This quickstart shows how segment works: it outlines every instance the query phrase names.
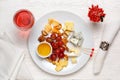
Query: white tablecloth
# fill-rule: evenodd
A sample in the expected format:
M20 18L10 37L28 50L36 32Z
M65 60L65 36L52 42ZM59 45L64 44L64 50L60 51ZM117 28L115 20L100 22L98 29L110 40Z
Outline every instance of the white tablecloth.
M15 41L16 45L26 50L25 58L23 63L19 71L16 79L19 80L61 80L79 79L86 80L120 80L120 58L120 33L118 33L118 34L109 50L107 58L106 58L104 67L100 75L94 75L93 72L93 62L94 56L83 69L73 74L65 76L55 76L42 71L38 68L32 60L31 57L28 52L27 47L27 39L29 32L22 33L17 29L16 28L13 23L13 16L16 11L20 9L28 9L32 12L35 17L36 21L42 16L47 13L53 11L58 10L62 10L71 11L76 14L80 16L89 26L87 27L91 27L91 28L93 32L93 37L95 44L94 43L95 49L98 49L99 45L99 41L100 41L104 26L103 23L93 24L89 22L89 18L87 16L88 11L88 7L92 5L90 4L98 4L105 9L106 16L105 20L109 20L109 16L113 16L113 19L118 18L120 18L119 14L120 12L120 0L0 0L0 32L4 31L8 33L11 38Z

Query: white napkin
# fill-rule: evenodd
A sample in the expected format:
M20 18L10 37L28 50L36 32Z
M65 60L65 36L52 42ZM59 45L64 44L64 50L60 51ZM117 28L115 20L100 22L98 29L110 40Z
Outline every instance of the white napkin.
M15 80L18 69L23 59L24 55L22 52L24 51L22 50L21 49L16 47L5 33L1 33L0 36L0 80Z
M119 21L113 20L115 21L112 21L108 23L106 23L102 38L101 42L102 41L105 41L109 43L110 45L114 39L120 28L120 21L118 20ZM97 55L95 58L93 70L94 70L94 74L96 74L100 73L101 70L104 63L104 61L107 51L103 51L103 50L99 48Z

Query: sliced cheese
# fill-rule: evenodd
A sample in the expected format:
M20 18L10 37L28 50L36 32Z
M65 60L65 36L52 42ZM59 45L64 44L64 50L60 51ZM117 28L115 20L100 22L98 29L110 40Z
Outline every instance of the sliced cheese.
M77 58L76 57L72 57L71 60L72 64L73 64L77 63Z
M68 61L66 60L60 60L59 62L62 67L66 67L68 65Z
M65 31L66 31L66 26L62 27L62 30Z
M64 68L61 66L56 66L55 70L58 72L62 70Z
M74 29L74 23L72 22L67 22L69 21L65 22L65 24L66 30L71 31L75 30Z
M62 70L62 69L68 65L68 61L64 59L62 59L58 62L56 62L56 68L55 69L57 72Z
M65 25L66 27L70 26L68 27L73 27L74 25L74 23L69 21L67 21L66 20Z

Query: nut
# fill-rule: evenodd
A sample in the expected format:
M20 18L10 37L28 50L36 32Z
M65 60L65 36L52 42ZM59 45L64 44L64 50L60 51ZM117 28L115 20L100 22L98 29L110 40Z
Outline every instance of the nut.
M45 38L42 34L38 39L39 42L45 41Z

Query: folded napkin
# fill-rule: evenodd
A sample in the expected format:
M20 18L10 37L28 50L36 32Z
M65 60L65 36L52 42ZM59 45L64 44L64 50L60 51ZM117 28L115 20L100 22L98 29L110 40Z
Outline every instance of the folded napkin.
M24 55L22 52L24 51L22 50L21 49L16 47L5 33L1 33L0 36L0 80L15 80L16 75L19 67L23 59Z
M94 71L94 75L95 74L101 73L100 72L104 63L104 60L106 56L108 50L110 46L116 35L120 29L120 22L118 19L117 21L115 20L110 22L109 22L105 24L105 27L102 38L100 45L100 47L98 51L97 56L95 58L94 65L94 69L93 67Z

